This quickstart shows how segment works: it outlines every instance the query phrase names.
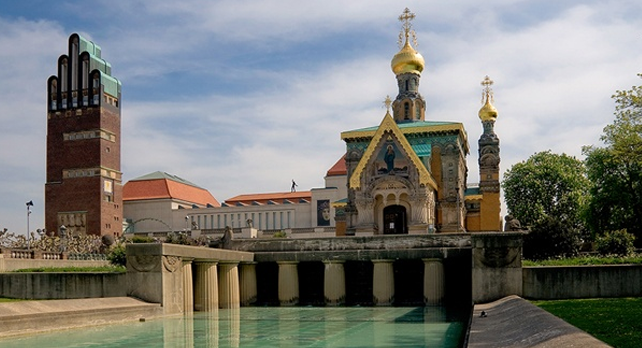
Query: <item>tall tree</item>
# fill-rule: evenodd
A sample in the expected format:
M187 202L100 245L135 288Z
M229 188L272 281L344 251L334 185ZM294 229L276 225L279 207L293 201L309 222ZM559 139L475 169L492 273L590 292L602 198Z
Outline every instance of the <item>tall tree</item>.
M635 235L639 246L642 241L642 86L634 86L629 90L618 90L612 97L615 102L615 121L604 128L604 132L600 139L605 143L605 147L588 146L583 148L583 152L586 156L586 165L589 179L592 183L591 194L586 213L586 220L592 232L598 234L612 230L626 229Z
M508 212L520 221L523 226L533 226L548 217L574 229L582 229L582 209L587 197L589 182L585 174L585 168L583 162L574 157L563 154L554 154L550 150L537 153L533 155L525 161L515 164L505 173L502 185Z

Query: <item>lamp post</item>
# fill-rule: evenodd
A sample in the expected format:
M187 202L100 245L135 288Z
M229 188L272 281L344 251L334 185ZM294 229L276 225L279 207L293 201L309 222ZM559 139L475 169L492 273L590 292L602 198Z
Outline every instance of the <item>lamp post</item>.
M26 203L27 211L27 235L26 233L27 241L27 249L30 250L30 228L29 224L30 222L30 218L31 210L30 209L33 205L33 203L31 199L30 201Z

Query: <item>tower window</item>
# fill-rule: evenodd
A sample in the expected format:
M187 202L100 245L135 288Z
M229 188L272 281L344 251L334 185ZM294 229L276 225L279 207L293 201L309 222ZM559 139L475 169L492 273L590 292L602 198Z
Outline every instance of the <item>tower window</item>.
M407 120L409 119L409 113L410 115L409 107L409 103L407 102L405 103L404 104L404 119Z

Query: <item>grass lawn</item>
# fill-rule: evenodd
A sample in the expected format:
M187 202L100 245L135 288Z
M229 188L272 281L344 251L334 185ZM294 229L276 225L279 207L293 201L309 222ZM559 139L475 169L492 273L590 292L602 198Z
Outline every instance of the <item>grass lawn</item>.
M587 332L597 338L617 348L640 347L642 343L642 298L621 298L607 299L598 299L561 300L551 301L534 301L533 303L543 309L561 318L571 324Z
M624 264L642 264L642 254L634 254L629 256L584 256L569 258L553 259L533 261L534 260L522 260L523 266L567 266L590 265Z
M7 302L12 302L21 301L25 301L20 299L3 298L0 297L0 303Z

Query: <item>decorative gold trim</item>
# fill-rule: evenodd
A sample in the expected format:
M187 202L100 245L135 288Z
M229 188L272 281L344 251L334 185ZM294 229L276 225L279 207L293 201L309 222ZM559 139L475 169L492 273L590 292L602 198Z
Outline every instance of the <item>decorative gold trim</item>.
M382 140L385 132L390 131L394 135L412 163L417 168L419 175L419 183L425 185L430 185L435 191L438 187L436 183L417 155L412 149L412 147L393 119L389 112L387 112L377 130L374 134L371 141L359 162L349 181L350 188L355 189L360 189L360 180L363 172L374 152L376 147Z
M483 199L483 195L479 194L477 195L471 195L465 196L465 200L467 201L471 200L481 200Z
M438 125L404 128L404 129L399 128L402 134L434 133L440 132L453 131L458 132L462 138L466 153L469 153L469 150L467 134L462 123L454 123L456 124ZM343 140L365 138L371 138L375 136L377 130L362 131L354 130L341 133L341 139Z

